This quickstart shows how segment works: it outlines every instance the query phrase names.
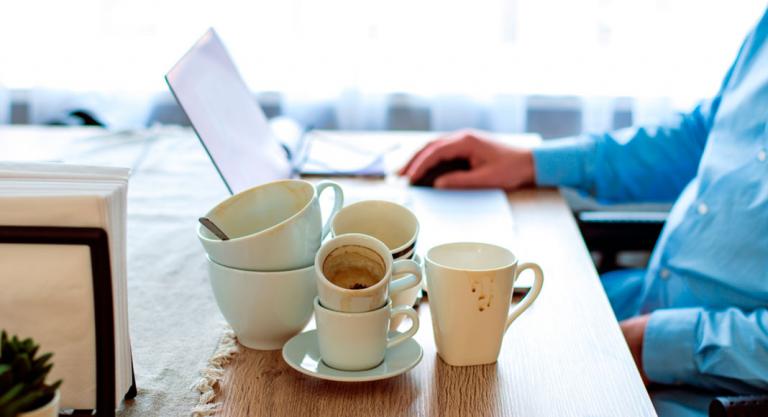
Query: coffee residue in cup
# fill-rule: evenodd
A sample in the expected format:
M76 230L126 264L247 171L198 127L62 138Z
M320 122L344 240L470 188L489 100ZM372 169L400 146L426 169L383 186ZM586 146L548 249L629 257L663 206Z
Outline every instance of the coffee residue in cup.
M323 264L323 273L328 280L334 284L342 288L355 290L368 288L376 284L384 277L385 271L385 264L382 258L374 251L366 247L355 245L349 245L334 249L326 258Z

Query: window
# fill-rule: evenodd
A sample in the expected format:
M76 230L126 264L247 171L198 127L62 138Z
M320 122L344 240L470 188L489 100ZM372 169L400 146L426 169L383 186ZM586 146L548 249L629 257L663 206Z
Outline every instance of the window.
M166 91L161 76L209 25L217 28L253 89L261 91L277 91L312 97L334 96L349 89L375 93L406 92L420 94L532 94L632 96L671 96L686 100L713 94L744 36L764 11L764 1L684 0L292 0L250 1L148 0L9 0L0 5L0 85L11 88L43 87L74 90L147 92Z

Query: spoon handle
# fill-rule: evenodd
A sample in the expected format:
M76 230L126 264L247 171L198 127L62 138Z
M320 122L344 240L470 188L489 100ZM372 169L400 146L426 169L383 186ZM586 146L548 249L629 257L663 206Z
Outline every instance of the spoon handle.
M215 224L207 217L200 217L199 222L210 231L219 238L224 241L229 240L229 237Z

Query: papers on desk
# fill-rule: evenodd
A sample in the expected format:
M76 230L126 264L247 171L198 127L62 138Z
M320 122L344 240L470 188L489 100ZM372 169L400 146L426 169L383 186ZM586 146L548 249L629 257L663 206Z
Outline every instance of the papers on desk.
M63 379L61 390L61 408L96 409L96 339L93 279L89 248L83 245L37 244L0 244L0 316L0 327L24 337L31 337L41 344L41 350L54 352L51 380ZM129 169L78 166L50 163L0 163L0 226L101 227L108 235L113 295L116 405L130 388L132 381L132 366L127 314L126 259L126 199Z
M387 172L384 159L388 153L394 150L398 146L393 146L391 142L378 142L366 140L355 135L340 135L312 130L302 129L296 122L283 117L274 119L269 123L275 136L285 148L289 150L291 163L295 171L302 175L309 176L336 177L372 177L383 178Z
M333 176L353 176L382 177L386 176L385 155L393 148L374 143L366 143L364 146L348 138L343 138L317 132L309 132L306 139L307 143L302 159L299 166L299 170L302 175Z
M270 120L270 127L275 136L289 152L291 161L295 171L305 176L351 176L374 177L382 178L386 175L385 156L397 147L388 142L378 143L370 141L360 142L359 138L305 129L293 120L285 117L278 117Z

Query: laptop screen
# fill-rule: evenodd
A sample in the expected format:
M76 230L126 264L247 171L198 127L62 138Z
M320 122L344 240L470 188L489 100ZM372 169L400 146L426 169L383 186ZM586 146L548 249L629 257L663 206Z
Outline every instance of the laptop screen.
M214 29L209 29L199 41L186 53L166 75L166 80L177 101L189 119L196 133L229 190L233 194L266 182L291 177L291 166L282 147L272 134L266 117L248 88Z

